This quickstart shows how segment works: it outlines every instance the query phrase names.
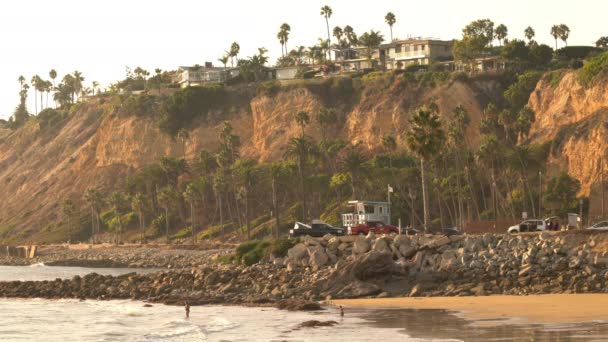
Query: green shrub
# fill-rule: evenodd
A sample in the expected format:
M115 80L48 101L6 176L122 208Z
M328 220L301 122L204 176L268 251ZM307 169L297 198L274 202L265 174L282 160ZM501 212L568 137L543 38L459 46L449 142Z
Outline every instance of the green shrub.
M257 88L257 95L260 96L274 97L279 91L281 87L281 85L279 81L273 80L272 81L268 81L260 83Z
M63 119L66 113L62 111L50 108L46 108L39 113L37 118L39 123L40 128L42 129L53 126L59 122Z
M601 52L603 49L591 46L568 46L558 50L558 57L561 59L571 60L576 59L585 59L589 57L593 54Z
M118 113L124 114L140 116L148 115L156 113L158 109L157 97L145 94L135 95L128 97L123 101Z
M276 257L285 257L287 254L288 250L294 246L295 246L296 242L295 240L286 238L278 238L280 239L275 239L272 243L270 247L270 253Z
M224 88L218 85L199 87L188 87L176 92L163 103L160 110L160 117L158 121L158 126L162 131L174 137L180 129L189 126L194 119L201 117L207 120L207 115L210 109L214 108L226 102L227 95Z
M578 74L579 80L583 85L588 86L592 83L593 80L601 74L606 74L608 69L608 52L605 52L587 61L584 66L580 69Z
M385 75L384 72L379 71L375 71L364 75L362 78L363 83L364 82L367 82L373 80L383 77Z
M271 243L267 241L259 241L255 240L251 241L245 242L238 246L236 249L234 260L248 266L252 265L259 262L262 258L268 254L269 247L271 246Z

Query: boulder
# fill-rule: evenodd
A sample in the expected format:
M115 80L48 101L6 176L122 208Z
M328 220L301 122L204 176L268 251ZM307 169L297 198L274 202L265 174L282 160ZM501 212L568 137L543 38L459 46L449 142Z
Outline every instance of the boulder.
M355 242L353 248L353 253L357 255L367 253L370 249L370 244L368 240L364 238L358 238Z
M380 253L390 253L392 252L384 238L379 238L375 240L375 241L372 248L372 251Z
M309 263L313 268L313 270L317 270L323 266L325 266L329 260L329 258L327 254L322 250L320 249L316 249L310 256L310 263Z
M341 241L339 237L333 237L328 241L327 248L329 249L333 251L339 250L338 249L341 243Z
M402 245L399 247L399 251L401 255L405 258L411 258L416 254L417 250L416 248L410 245Z
M309 246L316 246L320 244L319 241L312 237L308 235L307 235L303 238L302 242L304 245Z
M450 243L451 241L449 237L447 236L443 236L433 241L430 245L431 247L438 248L436 247L441 247Z
M294 260L299 260L303 258L308 252L307 251L307 246L302 243L300 243L295 245L295 246L288 250L287 255L289 259Z
M390 275L396 271L395 265L392 259L392 254L388 253L380 253L373 251L357 259L353 262L352 272L355 278L361 280L365 280L383 276L387 276Z

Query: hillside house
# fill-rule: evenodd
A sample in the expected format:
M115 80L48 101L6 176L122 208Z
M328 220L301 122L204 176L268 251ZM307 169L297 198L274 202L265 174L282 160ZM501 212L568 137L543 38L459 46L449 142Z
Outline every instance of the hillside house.
M239 68L232 68L214 67L212 63L206 61L205 66L183 66L179 68L176 76L175 83L178 83L181 88L184 88L190 86L199 86L212 83L221 83L226 81L239 75Z
M379 59L383 69L391 70L403 68L413 64L422 65L428 65L434 62L441 62L453 59L452 51L453 41L448 41L426 38L413 38L404 40L395 40L390 43L381 45L379 49Z

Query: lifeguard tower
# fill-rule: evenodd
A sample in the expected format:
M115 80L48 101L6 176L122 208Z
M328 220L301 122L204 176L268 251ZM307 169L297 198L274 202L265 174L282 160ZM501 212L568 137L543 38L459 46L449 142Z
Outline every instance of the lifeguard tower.
M390 225L390 202L358 201L349 201L348 204L352 209L351 213L342 214L343 227L352 227L359 224L364 224L370 221L378 221Z

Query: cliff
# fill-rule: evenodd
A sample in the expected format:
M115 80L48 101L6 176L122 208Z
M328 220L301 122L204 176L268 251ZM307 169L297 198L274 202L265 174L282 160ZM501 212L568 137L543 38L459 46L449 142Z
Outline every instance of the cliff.
M536 121L531 128L530 141L535 142L552 142L552 152L548 162L548 171L553 172L565 170L573 177L581 181L581 195L591 196L590 201L592 205L591 212L599 212L598 206L601 201L597 200L600 193L599 185L600 177L600 160L604 157L604 173L608 169L605 164L607 148L606 141L607 133L606 120L608 113L608 77L601 78L586 86L582 85L576 71L556 71L543 77L530 97L529 106L536 112Z

